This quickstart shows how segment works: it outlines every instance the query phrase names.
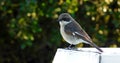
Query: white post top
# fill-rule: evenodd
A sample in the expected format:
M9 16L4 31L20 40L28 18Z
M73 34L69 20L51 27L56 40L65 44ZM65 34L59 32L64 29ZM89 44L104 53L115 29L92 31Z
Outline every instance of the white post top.
M94 48L79 48L79 51L71 50L69 50L60 48L58 49L57 50L57 51L53 60L53 63L120 63L120 48L101 48L104 52L100 54L101 53L97 53L98 51Z

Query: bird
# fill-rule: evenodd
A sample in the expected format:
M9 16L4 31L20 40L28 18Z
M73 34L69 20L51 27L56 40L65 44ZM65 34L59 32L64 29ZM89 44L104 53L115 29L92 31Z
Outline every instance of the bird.
M80 43L85 43L90 45L96 48L98 51L103 52L103 50L99 48L96 44L94 44L89 36L79 24L80 23L78 23L71 17L69 13L62 13L58 16L58 20L57 21L59 22L60 28L60 32L63 38L66 42L70 44L70 48L72 44L73 45L76 45Z

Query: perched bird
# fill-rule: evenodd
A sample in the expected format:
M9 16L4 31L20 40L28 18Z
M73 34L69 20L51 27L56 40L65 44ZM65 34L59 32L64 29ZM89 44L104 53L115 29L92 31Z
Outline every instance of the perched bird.
M63 14L59 14L61 15L59 16L57 21L59 22L60 26L60 32L64 40L70 44L72 44L69 46L73 45L76 45L83 42L84 43L89 44L97 49L101 52L103 52L98 46L93 43L91 39L88 35L76 21L67 13L61 13Z

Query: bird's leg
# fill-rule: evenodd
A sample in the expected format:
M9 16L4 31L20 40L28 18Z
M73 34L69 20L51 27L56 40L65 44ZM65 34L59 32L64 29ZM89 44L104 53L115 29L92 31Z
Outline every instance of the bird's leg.
M65 49L71 50L72 48L71 49L72 44L71 44L66 48Z
M67 48L67 49L72 50L76 50L78 49L74 46L76 45L70 44Z
M72 49L72 45L71 43L68 47L68 49Z

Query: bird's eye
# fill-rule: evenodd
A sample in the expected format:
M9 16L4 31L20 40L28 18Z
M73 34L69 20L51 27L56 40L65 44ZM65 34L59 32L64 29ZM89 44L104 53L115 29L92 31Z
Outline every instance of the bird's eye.
M71 20L68 18L63 18L62 20L67 21Z

